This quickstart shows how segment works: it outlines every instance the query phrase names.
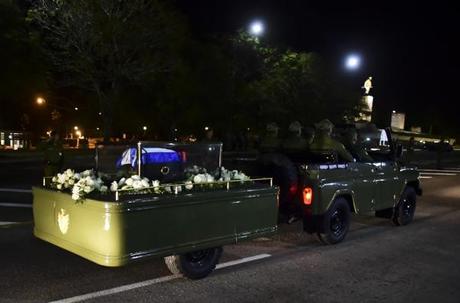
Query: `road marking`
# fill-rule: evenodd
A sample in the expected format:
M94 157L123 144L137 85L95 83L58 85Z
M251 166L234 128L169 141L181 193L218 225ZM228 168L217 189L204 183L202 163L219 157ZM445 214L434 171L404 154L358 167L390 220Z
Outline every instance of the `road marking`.
M257 255L240 259L238 260L230 261L223 263L218 264L216 267L216 269L220 269L249 262L258 260L270 257L272 256L269 254L259 254L261 255Z
M454 173L444 173L428 172L424 173L424 172L419 173L422 175L442 176L455 176L458 174Z
M0 203L0 207L8 207L25 208L31 208L33 207L32 204L13 203Z
M32 193L32 190L28 189L22 189L6 188L0 188L0 192L6 192L23 193Z
M144 287L176 279L182 276L178 275L172 275L136 283L122 286L87 294L50 302L48 303L67 303L78 302L82 301L110 295L118 293L123 292L129 291L137 288Z
M418 170L421 172L426 172L430 173L434 172L445 173L460 173L460 168L459 170L451 169L422 169Z
M73 297L49 302L50 303L68 303L79 302L84 300L88 300L96 298L115 294L128 291L139 288L161 283L177 279L183 277L180 275L171 275L162 277L131 284L104 290ZM267 254L261 254L236 260L222 263L217 265L215 269L220 269L240 264L271 257L271 255Z
M0 228L7 228L17 226L24 225L28 225L33 224L33 221L17 222L12 222L0 221Z
M421 176L418 178L423 179L430 179L434 177L430 176Z

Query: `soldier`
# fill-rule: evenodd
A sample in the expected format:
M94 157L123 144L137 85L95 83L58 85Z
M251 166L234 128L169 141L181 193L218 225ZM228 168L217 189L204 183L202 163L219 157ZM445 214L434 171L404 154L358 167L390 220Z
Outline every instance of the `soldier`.
M307 149L307 143L306 139L302 137L302 125L297 121L293 121L289 126L289 134L282 144L282 148L285 150L290 151L302 151Z
M353 162L354 160L352 156L345 148L343 144L331 138L332 131L334 126L328 119L324 119L315 125L317 129L314 140L310 146L310 150L322 150L326 151L331 150L337 152L338 156L342 159L349 162Z
M277 151L280 147L281 143L279 138L278 137L278 132L279 128L277 124L275 123L268 123L266 127L266 133L260 144L260 150L263 152L272 152Z
M46 177L55 176L58 172L62 170L63 158L63 150L59 135L55 130L50 133L50 138L46 142L44 146L44 163L45 161L44 176Z
M345 136L344 145L346 148L351 154L358 162L373 162L373 160L371 156L370 156L362 145L362 144L358 142L358 134L355 128L350 128L346 131Z

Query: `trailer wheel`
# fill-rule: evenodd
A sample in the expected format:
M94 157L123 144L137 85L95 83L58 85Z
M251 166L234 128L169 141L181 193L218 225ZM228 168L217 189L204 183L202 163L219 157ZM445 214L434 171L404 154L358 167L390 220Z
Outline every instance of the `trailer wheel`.
M322 232L318 232L317 236L320 242L327 245L339 243L339 242L343 241L349 229L350 221L350 210L347 200L340 197L335 200L333 204L325 215L322 224Z
M166 265L170 271L174 274L181 274L188 278L193 279L200 279L205 277L211 273L215 268L219 260L222 253L222 247L215 248L211 248L188 253L179 255L175 255L169 256L164 258Z
M392 219L393 223L397 226L401 226L406 225L412 222L413 220L416 208L416 193L413 187L408 186L404 191L396 207L395 206L394 216Z

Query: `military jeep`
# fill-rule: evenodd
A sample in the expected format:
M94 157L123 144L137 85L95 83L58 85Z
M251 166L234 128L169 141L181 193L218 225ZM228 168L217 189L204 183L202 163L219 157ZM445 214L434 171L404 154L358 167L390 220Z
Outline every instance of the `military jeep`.
M280 221L289 221L293 218L299 218L303 220L303 227L306 232L316 234L319 240L325 244L334 244L340 242L345 238L350 226L351 213L362 215L373 215L390 219L396 226L409 224L413 219L416 207L416 195L421 195L422 191L419 180L419 174L416 168L405 166L398 161L401 149L391 143L390 145L368 150L374 161L370 162L346 162L342 160L332 151L304 151L295 153L283 151L259 155L256 166L257 174L273 177L274 181L280 188L280 217ZM389 131L387 136L391 138Z

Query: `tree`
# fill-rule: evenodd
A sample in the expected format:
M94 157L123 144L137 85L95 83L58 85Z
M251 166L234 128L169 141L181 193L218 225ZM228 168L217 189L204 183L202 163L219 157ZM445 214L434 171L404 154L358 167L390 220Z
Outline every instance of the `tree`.
M104 139L108 140L112 133L115 106L121 102L120 95L124 87L131 85L145 87L152 85L159 79L172 72L180 61L177 56L184 34L184 28L179 17L162 2L158 0L110 0L92 1L38 0L29 12L29 21L34 25L38 25L39 30L35 35L41 42L44 53L53 67L54 80L63 86L76 86L96 93L104 124ZM124 119L136 119L128 116Z

